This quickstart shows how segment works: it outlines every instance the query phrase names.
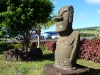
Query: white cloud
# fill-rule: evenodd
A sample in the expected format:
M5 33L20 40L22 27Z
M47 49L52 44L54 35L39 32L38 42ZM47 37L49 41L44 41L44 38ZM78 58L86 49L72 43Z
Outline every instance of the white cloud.
M100 4L100 0L87 0L85 1L91 4Z
M83 14L84 13L79 13L79 19L82 20L85 18L89 17L91 15L89 13Z
M54 5L57 4L57 1L54 1L53 3Z
M97 13L100 14L100 10L97 10Z
M82 20L84 19L84 14L80 13L78 14L80 15L79 19Z

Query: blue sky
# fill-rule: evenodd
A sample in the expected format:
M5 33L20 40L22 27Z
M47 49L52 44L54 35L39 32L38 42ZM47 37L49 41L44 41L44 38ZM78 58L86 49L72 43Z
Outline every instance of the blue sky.
M96 26L100 26L100 0L50 0L55 3L55 7L53 11L54 14L58 14L58 10L62 7L64 6L71 5L74 7L74 12L73 25L73 29L81 28L90 27ZM55 31L55 25L49 28L50 29L42 30L42 32L51 31Z

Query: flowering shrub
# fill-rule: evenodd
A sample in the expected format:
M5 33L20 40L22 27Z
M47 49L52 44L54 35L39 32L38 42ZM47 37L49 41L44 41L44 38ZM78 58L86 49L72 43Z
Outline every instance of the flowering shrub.
M56 45L56 41L50 41L52 42L49 41L47 42L45 42L44 46L49 50L53 52L55 52Z
M87 39L80 41L80 45L79 56L81 58L94 61L95 62L100 62L100 39L90 40L85 40Z

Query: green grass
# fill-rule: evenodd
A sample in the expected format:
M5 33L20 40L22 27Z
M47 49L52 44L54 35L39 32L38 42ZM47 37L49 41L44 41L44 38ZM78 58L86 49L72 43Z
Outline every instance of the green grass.
M84 30L80 33L84 33L93 34L96 36L98 36L100 32L96 31L88 30Z
M45 50L43 52L43 60L39 61L30 61L26 62L28 61L18 62L4 61L3 58L3 54L0 54L0 75L45 75L43 72L43 66L47 63L54 63L54 54L52 52ZM91 68L91 75L100 75L100 63L96 63L94 62L81 59L78 59L77 62L78 64Z
M3 58L3 54L0 54L0 75L44 75L43 72L43 66L47 63L53 63L54 61L54 57L53 56L54 54L52 52L48 51L44 51L43 58L43 60L39 61L26 61L18 62L4 61Z
M80 59L78 59L77 62L77 64L83 65L84 66L90 68L90 75L100 75L100 63L93 62L88 60Z

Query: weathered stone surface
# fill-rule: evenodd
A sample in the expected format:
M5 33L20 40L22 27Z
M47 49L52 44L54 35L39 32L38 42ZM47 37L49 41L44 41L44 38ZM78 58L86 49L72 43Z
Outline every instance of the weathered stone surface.
M11 61L17 61L18 60L17 56L18 58L18 51L19 53L18 49L13 49L3 52L4 56L4 60Z
M56 18L56 31L59 32L65 31L68 30L72 30L72 28L73 16L74 10L73 6L65 6L61 8L60 9L58 12L58 14Z
M4 60L9 61L21 61L34 60L40 60L42 57L42 50L40 48L37 48L33 49L29 50L31 51L26 52L22 50L14 49L9 50L4 52Z
M85 66L77 65L77 69L75 70L67 71L69 70L63 70L58 68L54 66L52 65L54 64L45 64L43 70L43 71L45 74L46 75L89 75L89 68L83 67Z

